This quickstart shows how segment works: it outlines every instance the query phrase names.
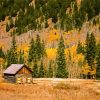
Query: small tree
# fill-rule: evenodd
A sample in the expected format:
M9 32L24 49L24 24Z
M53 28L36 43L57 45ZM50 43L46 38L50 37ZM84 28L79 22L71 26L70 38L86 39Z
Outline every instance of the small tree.
M36 47L36 51L37 59L40 60L42 56L40 55L42 55L42 51L41 48L42 50L41 45L41 40L39 35L37 35L36 40L36 44L35 42Z
M7 22L6 27L6 31L7 33L10 29L10 27Z
M19 64L24 64L24 50L23 53L20 49L19 56Z
M28 56L28 61L31 62L35 60L36 60L36 47L34 39L32 37L31 43L30 41L30 46Z
M52 61L49 62L49 67L47 71L47 76L48 78L52 78L53 76L53 72L52 65Z
M10 29L14 27L14 23L12 17L10 20Z
M66 59L64 51L65 49L63 37L61 36L59 44L58 43L57 56L56 60L57 66L56 77L59 78L67 78L68 77L68 73L66 69Z
M95 37L93 33L89 34L91 35L87 34L86 43L86 52L85 57L87 61L89 66L91 66L92 69L93 67L96 56L96 41Z
M34 63L33 70L33 76L32 74L33 78L37 78L38 76L38 68L36 60Z
M44 70L43 65L43 61L41 61L41 64L39 70L39 78L43 78L45 73Z
M3 51L1 46L0 49L0 58L4 58L5 56L5 55Z
M98 44L97 47L97 56L96 60L97 64L96 73L96 79L100 79L100 44Z
M83 49L82 43L79 41L78 43L77 50L77 54L83 53L84 50Z
M7 66L9 66L11 64L17 64L18 62L17 47L16 44L15 36L13 36L12 40L12 44L10 50L7 51Z

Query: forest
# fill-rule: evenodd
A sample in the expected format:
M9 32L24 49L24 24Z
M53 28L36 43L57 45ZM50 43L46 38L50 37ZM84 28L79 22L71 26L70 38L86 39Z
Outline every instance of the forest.
M33 77L37 78L44 77L53 78L51 77L64 78L83 78L100 79L100 39L99 34L97 38L96 32L82 32L87 35L84 39L84 42L77 39L73 38L79 42L73 43L72 37L69 43L66 43L67 40L65 35L69 33L74 30L78 30L78 32L81 32L84 25L84 23L88 22L90 27L92 22L92 27L96 27L96 25L100 24L100 0L83 0L79 3L75 0L0 0L0 23L5 22L5 28L6 34L9 33L12 40L8 50L4 51L2 46L0 46L0 59L4 59L0 61L1 62L3 62L2 65L4 69L8 67L9 65L14 64L19 64L17 63L23 64L23 63L30 66L30 67L33 71ZM37 36L31 37L30 37L29 41L25 40L26 41L30 43L25 47L29 49L27 50L23 50L23 47L19 49L19 45L16 40L17 37L20 36L19 37L25 33L29 32L31 29L33 33ZM39 34L39 31L44 30L49 29L50 25L49 21L47 20L51 20L53 25L53 29L63 31L59 34L55 31L53 35L49 33L49 36L48 36L45 41L41 36L42 34L44 38L45 36L46 35L41 32ZM50 47L47 46L47 42L50 40L51 41L53 45ZM77 37L82 33L79 33L75 34L75 31L74 33ZM36 35L34 31L38 31L38 33ZM99 31L100 29L100 25L98 29Z
M21 50L21 48L18 52L18 47L16 44L16 40L15 36L13 36L11 46L9 50L8 49L6 53L3 52L2 48L0 48L0 58L6 59L4 60L4 64L5 68L12 64L18 64L18 63L22 64L24 63L30 66L30 67L33 71L33 77L37 78L44 77L53 78L51 77L64 78L72 77L81 78L95 78L100 79L100 43L97 43L97 42L93 33L89 34L88 32L85 42L85 44L82 44L79 40L76 50L76 54L75 56L79 55L81 58L76 62L71 54L70 48L65 46L64 40L62 35L60 38L57 46L56 57L55 59L48 59L48 56L44 41L42 40L41 39L39 35L36 36L36 39L32 38L29 45L29 49L27 53L27 56L24 55L26 55L24 50ZM68 50L68 54L66 56L65 52L66 48ZM84 56L84 60L82 57L82 56ZM74 70L71 70L72 69ZM77 72L78 71L80 72Z
M18 35L19 35L26 32L30 30L41 30L48 27L48 19L50 19L51 18L55 28L59 29L59 28L65 31L67 31L71 30L75 28L77 28L80 30L82 26L85 21L89 21L90 20L96 16L99 15L100 11L99 12L100 6L100 0L82 0L79 6L77 3L77 0L0 0L0 21L4 21L6 17L8 17L8 21L6 24L6 31L9 32L12 28L13 30L12 32L11 30L11 35L17 34ZM93 19L93 22L94 24L99 23L98 20Z

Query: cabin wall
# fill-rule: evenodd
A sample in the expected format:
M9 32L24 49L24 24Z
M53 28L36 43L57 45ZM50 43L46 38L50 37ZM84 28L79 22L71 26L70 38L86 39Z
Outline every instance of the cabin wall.
M24 67L16 74L33 74L25 67Z
M15 83L16 81L16 77L12 75L4 75L5 80L6 82Z

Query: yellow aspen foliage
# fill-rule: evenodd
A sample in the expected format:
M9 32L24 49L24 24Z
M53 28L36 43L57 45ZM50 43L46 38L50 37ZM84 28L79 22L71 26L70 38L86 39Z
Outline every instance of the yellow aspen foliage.
M27 57L28 56L28 52L29 48L28 44L24 43L24 44L18 46L17 48L17 52L21 51L20 50L24 51L24 56Z
M91 69L89 65L88 67L88 64L85 64L82 68L82 73L86 75L90 72Z
M23 44L19 46L18 46L17 50L20 51L21 50L28 51L29 47L28 44Z
M46 51L48 59L55 59L56 57L57 49L53 48L49 48L51 49L46 49Z
M2 58L0 58L0 64L2 65L4 63L4 59Z
M50 42L55 41L59 39L59 31L55 29L50 30L48 33L48 35L47 40L48 38L47 42Z
M91 70L91 75L95 75L96 73L96 68L94 68L92 72Z
M69 56L69 50L70 52L71 60L75 62L81 61L82 63L84 60L84 55L82 54L77 54L76 52L76 48L78 47L75 46L73 46L67 49L65 49L66 58L70 57Z
M76 54L78 55L74 56L74 61L78 61L76 62L80 61L83 62L84 60L84 55L82 54Z
M2 47L2 49L6 49L5 48L4 44L1 44L0 42L0 47Z

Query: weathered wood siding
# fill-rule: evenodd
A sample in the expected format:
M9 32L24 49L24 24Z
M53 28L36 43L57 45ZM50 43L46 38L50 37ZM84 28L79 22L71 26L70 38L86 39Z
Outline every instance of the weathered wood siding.
M25 67L24 67L16 74L33 74Z
M16 77L11 75L4 75L4 77L7 82L14 83L16 82Z

